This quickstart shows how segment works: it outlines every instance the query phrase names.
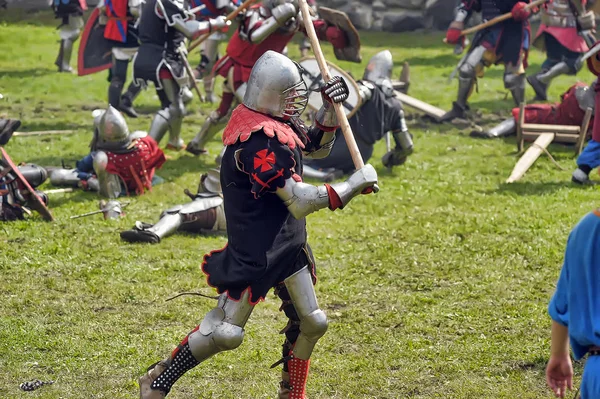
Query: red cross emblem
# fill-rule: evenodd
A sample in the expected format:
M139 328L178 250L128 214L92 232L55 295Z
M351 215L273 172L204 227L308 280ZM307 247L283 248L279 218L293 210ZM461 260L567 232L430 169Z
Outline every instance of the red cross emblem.
M260 168L260 172L262 173L273 169L273 165L275 164L276 160L275 154L273 152L269 152L268 149L263 149L265 150L258 151L255 156L254 161L254 169L257 170Z

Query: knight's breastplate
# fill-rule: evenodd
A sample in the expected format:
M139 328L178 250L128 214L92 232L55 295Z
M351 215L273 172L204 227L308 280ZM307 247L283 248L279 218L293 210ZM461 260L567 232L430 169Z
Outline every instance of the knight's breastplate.
M548 8L543 10L541 18L541 22L547 26L552 27L560 27L567 28L576 27L576 18L573 14L568 0L555 0L548 4Z
M490 20L503 14L499 7L498 8L497 0L481 0L481 8L482 16L483 20Z

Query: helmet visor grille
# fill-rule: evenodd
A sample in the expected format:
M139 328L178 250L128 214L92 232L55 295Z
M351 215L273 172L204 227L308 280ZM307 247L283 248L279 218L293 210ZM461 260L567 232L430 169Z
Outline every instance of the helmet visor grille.
M284 107L282 114L287 117L298 117L302 114L306 107L308 102L308 90L305 82L302 80L293 86L284 91L285 98Z

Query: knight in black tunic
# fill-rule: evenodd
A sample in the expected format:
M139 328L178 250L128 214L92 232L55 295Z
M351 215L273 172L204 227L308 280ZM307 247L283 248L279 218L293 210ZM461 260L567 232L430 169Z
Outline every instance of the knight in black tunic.
M273 51L267 51L256 63L252 70L243 103L235 109L223 135L226 148L221 167L221 180L228 230L228 243L225 248L206 255L202 267L210 285L216 287L220 295L217 307L208 313L200 325L187 336L169 358L156 364L140 379L141 399L163 399L174 383L187 371L219 352L234 349L242 343L245 325L254 307L274 286L283 303L282 308L289 320L283 356L284 373L279 398L304 399L310 356L317 341L327 330L327 318L318 305L314 289L315 271L307 240L305 216L322 208L342 208L354 197L369 190L378 181L374 167L368 165L356 172L345 182L316 187L302 182L302 156L326 157L331 148L337 123L333 103L341 103L348 97L348 89L342 78L334 77L321 90L324 104L316 116L315 125L308 130L299 118L307 103L307 90L297 65L286 57Z
M134 61L134 76L139 85L150 81L154 84L163 109L158 112L153 121L149 130L149 135L159 143L168 130L171 135L167 147L179 150L185 148L184 143L180 136L182 120L185 113L181 90L189 78L185 70L183 57L186 57L184 39L192 40L203 34L216 31L230 24L222 16L204 21L196 21L194 16L182 0L148 0L143 7L139 29L140 46Z
M532 12L526 8L530 0L462 0L457 10L455 20L451 23L446 36L447 43L452 44L464 43L464 38L461 34L466 22L473 12L481 12L483 20L487 21L507 13L512 13L512 18L496 24L480 31L475 35L468 53L458 68L458 78L459 82L457 99L453 104L452 110L445 114L439 121L450 121L455 118L464 118L469 107L467 101L472 92L477 78L483 75L483 69L493 64L505 64L504 85L511 93L517 106L524 101L525 87L525 72L531 35L528 19Z
M386 49L372 57L364 72L363 79L357 82L359 86L362 99L362 104L358 111L349 119L358 147L364 162L368 161L372 156L375 143L384 137L390 131L396 147L384 155L382 162L387 167L402 165L413 151L413 142L406 123L402 103L395 96L391 76L393 65L392 54ZM341 174L347 174L353 172L355 168L349 151L340 128L336 132L337 138L329 156L321 159L314 159L305 161L305 176L327 181ZM405 88L409 82L403 82Z

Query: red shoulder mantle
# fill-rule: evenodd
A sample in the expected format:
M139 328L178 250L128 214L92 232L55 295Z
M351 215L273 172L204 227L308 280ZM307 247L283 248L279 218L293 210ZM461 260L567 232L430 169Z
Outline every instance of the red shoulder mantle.
M241 104L233 112L230 120L224 131L222 139L224 145L231 145L236 143L237 141L244 142L250 138L252 133L263 130L266 135L271 138L276 137L280 143L286 145L292 150L297 146L304 149L304 145L298 136L290 126L274 119L268 115L254 111Z

